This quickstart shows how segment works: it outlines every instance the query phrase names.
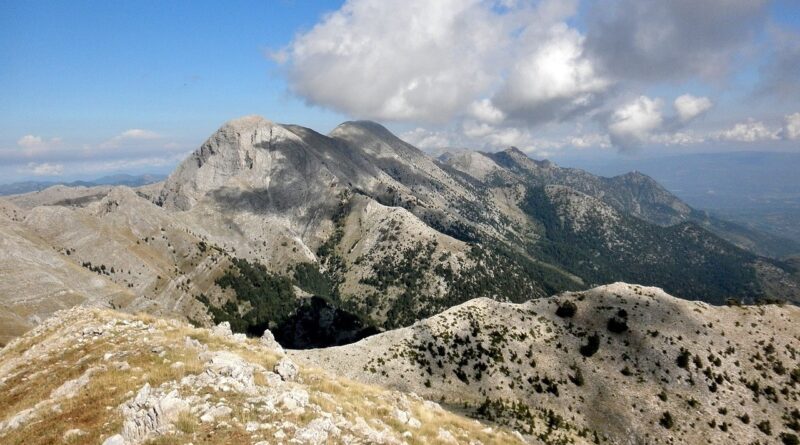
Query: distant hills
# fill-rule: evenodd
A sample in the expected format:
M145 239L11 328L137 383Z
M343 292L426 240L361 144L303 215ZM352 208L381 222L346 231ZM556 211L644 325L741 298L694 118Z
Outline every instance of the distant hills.
M585 157L572 159L568 162L596 174L611 176L634 170L640 171L654 178L669 190L694 207L704 209L715 215L747 227L800 242L800 183L800 153L756 152L751 151L735 152L727 151L719 153L687 154L637 159L598 160Z
M137 187L161 181L165 179L166 175L150 174L137 175L119 174L102 177L94 180L86 181L57 182L53 181L25 181L6 184L0 184L0 196L20 194L40 191L55 185L62 185L70 187L76 187L80 186L89 187L101 185L122 185L130 187Z

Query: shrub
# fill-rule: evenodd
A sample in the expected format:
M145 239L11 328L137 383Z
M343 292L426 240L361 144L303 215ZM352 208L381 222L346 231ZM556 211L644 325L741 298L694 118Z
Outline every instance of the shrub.
M558 307L556 311L556 315L562 318L570 318L574 316L577 310L577 307L575 303L571 301L563 301Z
M607 328L610 332L620 334L618 333L623 333L628 330L628 326L625 320L615 316L609 319L607 324Z
M595 334L588 337L588 344L580 346L580 352L583 356L588 357L592 356L599 350L600 340L599 335Z
M780 437L784 445L800 445L800 440L797 435L791 433L787 433L785 432L780 434Z
M685 369L687 368L691 357L691 353L687 350L682 348L680 353L676 360L676 363L678 367Z
M672 415L671 417L671 413L667 411L663 413L659 421L659 424L663 427L667 429L671 429L674 425L674 421Z

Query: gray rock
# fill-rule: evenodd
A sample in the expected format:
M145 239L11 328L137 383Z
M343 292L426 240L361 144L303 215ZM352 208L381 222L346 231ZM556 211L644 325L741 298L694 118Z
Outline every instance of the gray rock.
M65 442L69 442L78 438L81 436L85 435L86 433L80 429L70 429L65 432L62 436L62 440Z
M179 397L176 390L164 395L155 394L148 383L140 390L132 401L128 402L122 406L123 418L123 429L122 436L128 444L137 444L147 440L150 436L162 433L170 423L176 420L181 413L189 410L189 404Z
M71 398L77 395L78 391L87 385L90 381L93 374L104 371L106 367L101 365L101 366L89 368L79 377L75 379L67 381L53 391L50 396L51 399L67 398Z
M233 336L231 329L230 323L226 321L219 324L211 329L211 333L214 335L225 338L229 338Z
M126 445L125 439L124 439L122 435L118 434L117 434L107 438L106 440L102 442L102 445Z
M284 381L293 381L296 379L298 372L298 367L293 361L288 358L283 357L274 367L274 372L280 376Z
M333 422L330 418L318 418L313 420L306 426L297 430L295 434L295 439L304 444L318 444L325 443L328 439L329 435L336 436L340 436L340 430Z
M270 330L266 329L262 335L260 340L260 344L267 348L272 350L281 355L283 355L284 351L281 345L275 340L274 336Z

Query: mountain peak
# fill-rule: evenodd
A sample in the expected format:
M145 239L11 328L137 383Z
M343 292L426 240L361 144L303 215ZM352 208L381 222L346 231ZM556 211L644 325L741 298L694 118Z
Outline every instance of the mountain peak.
M514 146L510 147L503 151L510 154L515 154L525 156L527 157L527 154L518 148Z
M263 126L267 126L275 124L273 122L259 115L247 115L227 121L222 128L231 128L241 130Z
M346 138L358 135L368 134L386 141L400 139L385 127L377 122L366 120L357 120L355 121L346 121L337 126L329 135L331 137L337 137Z

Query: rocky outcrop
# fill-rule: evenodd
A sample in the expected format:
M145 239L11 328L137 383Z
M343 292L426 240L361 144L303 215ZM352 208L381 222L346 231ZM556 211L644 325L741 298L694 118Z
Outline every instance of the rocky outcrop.
M149 438L166 432L165 427L176 421L181 414L189 411L189 404L178 396L177 389L165 394L158 394L146 383L139 391L134 399L124 404L121 409L124 420L123 425L122 437L126 444L140 444Z

